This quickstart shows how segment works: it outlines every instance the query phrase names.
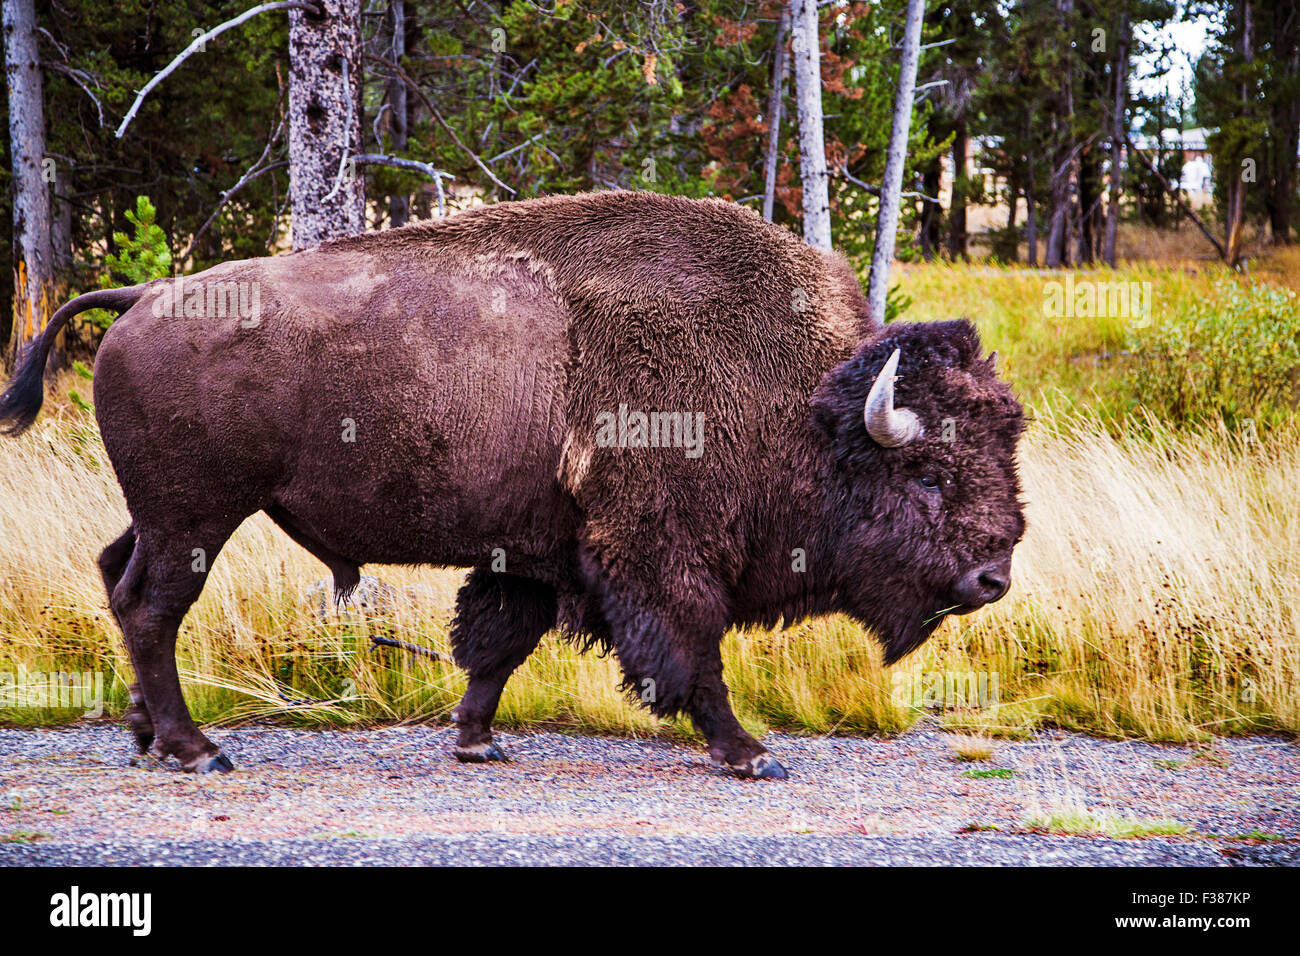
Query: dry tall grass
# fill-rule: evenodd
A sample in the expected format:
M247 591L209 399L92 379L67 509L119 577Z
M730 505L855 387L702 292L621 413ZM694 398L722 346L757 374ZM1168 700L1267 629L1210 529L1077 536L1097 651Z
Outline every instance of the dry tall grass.
M1300 429L1278 430L1249 445L1226 436L1123 438L1084 419L1040 409L1022 451L1030 531L1017 554L1012 596L969 617L949 621L920 653L886 673L867 634L844 618L806 622L783 632L731 633L723 649L737 711L752 730L775 725L818 731L892 731L907 727L922 711L911 692L913 673L995 672L998 702L943 711L949 725L989 734L1018 734L1047 723L1107 734L1178 740L1260 729L1300 729ZM184 624L179 656L191 706L200 719L220 722L270 714L305 723L419 719L446 715L463 689L462 675L451 665L370 645L369 634L383 632L447 652L447 627L460 573L425 569L369 569L419 596L378 620L318 620L301 592L326 571L261 516L246 522L216 561L207 588ZM129 667L95 568L96 553L127 524L124 504L89 415L56 399L31 432L0 447L0 671L102 670L112 675L110 708L121 709ZM617 665L548 639L509 684L501 712L505 723L548 722L621 733L652 733L657 722L619 696ZM9 719L41 722L68 715L45 710L9 710Z

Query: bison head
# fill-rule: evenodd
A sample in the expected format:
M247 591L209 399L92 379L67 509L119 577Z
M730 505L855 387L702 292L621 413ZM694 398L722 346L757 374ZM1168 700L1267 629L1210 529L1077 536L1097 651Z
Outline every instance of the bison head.
M826 501L828 527L836 528L832 563L838 607L873 628L885 648L886 663L892 663L924 642L947 614L969 612L1001 598L1009 588L1012 552L1025 528L1015 459L1016 445L1023 428L1023 412L1010 387L997 377L992 357L983 358L977 332L968 321L891 325L825 376L812 399L817 424L828 439L834 464Z

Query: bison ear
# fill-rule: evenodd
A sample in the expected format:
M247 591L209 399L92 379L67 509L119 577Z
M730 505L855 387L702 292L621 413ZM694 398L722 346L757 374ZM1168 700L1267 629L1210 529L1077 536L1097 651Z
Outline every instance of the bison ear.
M813 393L811 400L812 415L815 426L832 440L838 436L843 425L847 423L850 409L854 410L857 422L861 422L861 403L855 404L852 399L851 379L856 370L862 366L862 348L853 357L839 364L825 374Z

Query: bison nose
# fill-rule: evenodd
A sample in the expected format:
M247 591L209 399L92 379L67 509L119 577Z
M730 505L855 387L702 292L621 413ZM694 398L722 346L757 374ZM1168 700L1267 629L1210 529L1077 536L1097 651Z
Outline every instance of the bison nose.
M1010 576L1010 561L987 565L964 574L955 587L953 596L960 604L973 608L995 602L1003 597L1009 588Z

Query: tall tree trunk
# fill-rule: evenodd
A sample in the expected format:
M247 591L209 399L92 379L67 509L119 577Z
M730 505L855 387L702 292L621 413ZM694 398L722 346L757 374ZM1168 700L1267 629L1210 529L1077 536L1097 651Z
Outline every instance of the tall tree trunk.
M1068 154L1069 147L1067 137L1065 149L1052 151L1053 169L1050 177L1048 199L1050 210L1045 255L1045 265L1049 268L1058 268L1066 263L1068 247L1067 242L1069 205L1069 190L1071 165Z
M290 11L290 119L289 128L290 194L292 213L291 246L298 251L332 238L359 233L365 229L363 175L344 160L360 152L361 113L363 76L360 39L361 0L318 0L325 12L319 17L297 9Z
M1020 188L1020 180L1018 169L1013 165L1009 171L1007 180L1008 198L1008 205L1007 230L1015 229Z
M1239 263L1241 254L1242 229L1244 222L1245 194L1245 183L1241 179L1241 170L1229 168L1228 173L1231 178L1227 187L1226 208L1226 239L1225 244L1227 265L1235 267Z
M1070 139L1061 129L1066 121L1057 121L1058 125L1057 136L1064 144L1052 152L1052 174L1048 182L1048 201L1049 207L1047 249L1044 253L1044 264L1050 269L1055 269L1066 263L1066 255L1069 250L1066 240L1070 224Z
M1080 264L1092 262L1095 252L1095 233L1094 229L1096 206L1100 197L1097 185L1099 178L1095 160L1091 150L1085 150L1078 160L1078 188L1079 198L1077 227L1076 262Z
M1103 258L1107 265L1114 268L1116 264L1116 244L1121 202L1124 186L1124 146L1127 118L1127 96L1131 26L1129 10L1125 8L1121 14L1117 59L1114 72L1115 86L1111 121L1110 179L1105 231Z
M1093 205L1090 228L1091 236L1091 259L1100 259L1105 229L1105 211L1101 200L1105 192L1103 184L1102 159L1101 152L1099 149L1094 166L1094 181L1097 191L1097 197Z
M1223 171L1227 174L1225 260L1229 266L1236 267L1240 262L1247 186L1240 163L1240 157L1235 157L1234 167ZM1249 65L1253 60L1253 31L1252 0L1237 0L1241 25L1238 50L1242 64ZM1251 109L1251 92L1248 80L1243 79L1240 89L1241 108L1247 116Z
M783 5L777 27L774 46L773 77L767 113L769 125L767 150L765 158L765 183L763 207L763 217L767 222L772 220L774 209L780 135L788 60L786 52L786 39L790 26L790 6Z
M3 0L3 19L13 190L13 262L15 271L13 321L9 355L12 362L26 344L42 329L50 314L53 271L50 231L49 185L43 166L46 132L43 110L43 87L33 0Z
M1070 120L1073 115L1073 68L1072 53L1067 41L1062 52L1065 64L1058 96L1059 109L1053 120L1056 147L1052 155L1052 166L1049 185L1049 199L1051 207L1045 263L1048 268L1057 268L1068 262L1068 235L1071 173L1072 169L1073 138ZM1063 37L1068 37L1068 26L1074 7L1074 0L1057 0L1057 9L1060 15Z
M1271 241L1278 245L1290 244L1290 228L1296 185L1295 173L1297 152L1300 147L1300 117L1297 110L1300 103L1291 103L1288 110L1292 115L1290 123L1285 126L1274 126L1278 136L1278 143L1275 152L1275 166L1272 181L1272 201L1269 208Z
M1300 146L1300 96L1272 94L1270 135L1274 140L1269 209L1271 242L1278 245L1288 245L1296 184L1297 151ZM1271 36L1274 77L1273 90L1296 90L1300 80L1300 11L1292 3L1274 3Z
M950 206L948 248L950 257L954 260L967 258L967 198L965 193L968 170L968 156L969 142L968 129L965 117L959 114L955 119L954 138L952 149L953 177L951 202Z
M390 146L394 155L401 156L405 153L408 143L408 111L407 88L404 81L395 77L389 81L387 95L390 113ZM392 27L391 59L399 64L406 52L406 15L405 0L391 0L390 7ZM408 221L410 212L409 195L399 192L391 195L389 199L389 214L391 227L403 226Z
M55 279L61 283L65 279L73 264L72 245L72 228L73 212L71 203L66 199L62 199L52 196L52 210L50 234L52 271Z
M827 249L832 248L830 212L821 97L820 54L816 0L792 0L792 40L800 138L802 201L805 240L811 245Z
M1032 268L1038 268L1038 227L1036 197L1036 178L1034 174L1034 155L1032 151L1027 156L1025 193L1026 207L1026 229L1025 233L1027 249L1027 263Z
M874 248L868 286L868 300L870 315L877 321L884 322L890 266L893 257L899 218L902 180L906 161L919 52L921 27L924 16L925 0L908 0L898 82L881 192Z
M1054 152L1053 157L1055 167L1052 173L1048 198L1050 205L1050 212L1045 253L1045 266L1049 268L1058 268L1068 263L1068 242L1070 195L1069 191L1071 166L1068 156L1063 157L1059 150Z
M938 203L923 198L919 229L920 246L923 258L927 261L932 261L938 253L940 242L940 223L943 207ZM940 190L941 178L941 159L936 155L924 168L922 175L923 192L926 196L937 197Z
M1018 166L1013 163L1008 172L1007 182L1008 210L1006 227L1008 238L1012 240L1010 244L1011 262L1019 261L1018 249L1019 241L1019 236L1016 225L1020 188L1020 176Z

